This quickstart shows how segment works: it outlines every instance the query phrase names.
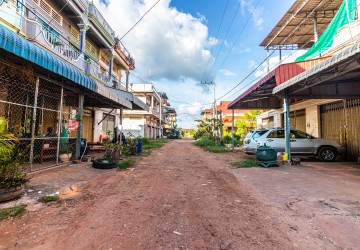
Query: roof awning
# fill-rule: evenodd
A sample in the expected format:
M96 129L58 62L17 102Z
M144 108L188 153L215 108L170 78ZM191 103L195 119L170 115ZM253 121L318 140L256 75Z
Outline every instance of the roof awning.
M15 55L26 60L55 75L69 80L77 86L82 87L86 96L84 106L118 108L122 107L132 108L131 102L118 95L103 84L96 81L79 70L53 55L49 52L28 41L4 26L0 25L0 48L11 54Z
M344 99L359 98L360 94L360 44L355 44L330 58L276 87L273 91L273 94L284 98L286 89L288 91L289 97L309 99L329 99L333 98L340 99Z
M132 103L132 110L140 110L149 112L149 106L138 98L133 93L122 90L110 88L110 89L114 91L120 96L123 98L124 98Z
M314 19L317 18L317 31L319 35L321 35L335 15L343 0L296 0L278 23L262 42L261 46L271 49L298 49L303 46L304 49L311 47L314 41Z
M328 58L319 58L310 60L279 65L260 80L249 88L232 102L228 106L229 109L276 109L282 107L282 103L281 99L273 94L272 92L275 87L290 79L295 76L316 65L320 62L325 60Z

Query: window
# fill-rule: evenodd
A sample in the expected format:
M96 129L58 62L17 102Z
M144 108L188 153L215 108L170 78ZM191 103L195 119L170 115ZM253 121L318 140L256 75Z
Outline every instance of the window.
M80 32L76 29L74 27L70 26L69 29L70 27L70 33L71 37L75 39L76 41L80 41Z
M261 136L267 132L269 131L267 130L259 130L254 132L252 137L255 139Z
M108 136L108 132L110 131L111 135L113 134L115 126L115 116L109 115L102 121L102 130L105 135ZM103 114L103 117L107 116L105 115L107 114Z
M62 25L63 23L63 19L61 15L57 12L44 0L31 0L37 5L44 11L55 21L59 24Z
M87 40L86 41L86 46L85 44L86 49L94 55L97 56L97 50L93 44L92 46L92 43Z
M268 138L285 138L285 134L284 130L275 130L271 132L267 137Z

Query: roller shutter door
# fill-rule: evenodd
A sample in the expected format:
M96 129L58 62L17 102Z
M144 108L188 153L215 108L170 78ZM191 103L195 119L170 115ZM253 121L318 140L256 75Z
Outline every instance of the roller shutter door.
M303 110L298 110L290 112L290 126L291 128L303 131L306 131L306 116L305 109L301 109Z
M335 140L347 148L346 159L353 161L357 161L357 160L360 155L360 99L353 99L351 100L345 100L327 104L320 106L321 116L321 137L327 139Z

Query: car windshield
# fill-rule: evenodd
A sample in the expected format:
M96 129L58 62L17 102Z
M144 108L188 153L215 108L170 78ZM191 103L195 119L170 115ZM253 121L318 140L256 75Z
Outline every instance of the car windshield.
M246 136L245 138L250 138L252 135L254 131L250 131Z
M269 131L267 130L257 130L256 132L255 130L252 136L254 139L255 139L261 136L267 132Z

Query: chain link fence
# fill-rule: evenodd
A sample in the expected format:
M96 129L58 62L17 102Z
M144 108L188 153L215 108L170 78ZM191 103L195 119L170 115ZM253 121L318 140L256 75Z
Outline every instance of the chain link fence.
M30 172L40 170L51 167L63 162L69 161L71 156L75 156L76 150L79 120L79 94L63 87L59 84L37 77L34 73L31 68L23 68L19 69L0 62L0 117L4 117L7 123L6 132L15 135L14 141L17 160Z

